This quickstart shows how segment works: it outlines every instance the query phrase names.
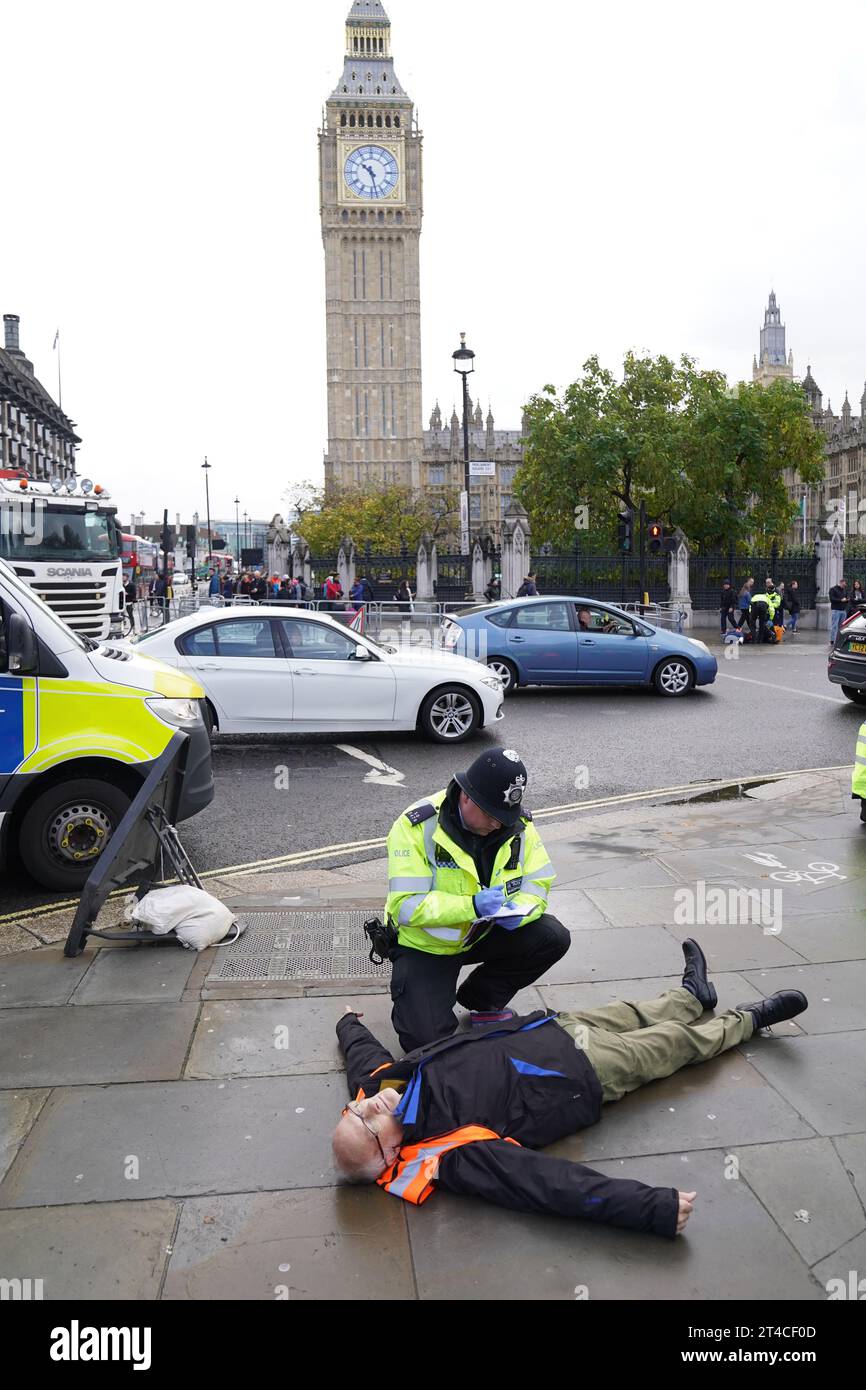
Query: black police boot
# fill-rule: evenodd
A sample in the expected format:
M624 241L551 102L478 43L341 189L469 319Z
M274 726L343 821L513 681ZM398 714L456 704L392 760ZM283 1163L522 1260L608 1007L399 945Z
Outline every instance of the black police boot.
M808 1006L808 1001L802 992L794 990L784 990L760 1001L736 1005L736 1010L752 1013L756 1033L759 1030L793 1018L803 1012Z
M703 952L697 942L688 937L682 944L686 966L682 979L682 986L694 994L705 1010L715 1009L718 1001L715 987L707 981L707 963Z
M860 818L861 822L866 823L866 799L861 799L860 804Z

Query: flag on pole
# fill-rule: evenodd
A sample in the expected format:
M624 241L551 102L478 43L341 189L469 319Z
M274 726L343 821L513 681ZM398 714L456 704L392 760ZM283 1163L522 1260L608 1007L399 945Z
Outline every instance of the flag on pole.
M59 327L56 331L55 338L53 344L53 350L56 350L58 344L59 338Z

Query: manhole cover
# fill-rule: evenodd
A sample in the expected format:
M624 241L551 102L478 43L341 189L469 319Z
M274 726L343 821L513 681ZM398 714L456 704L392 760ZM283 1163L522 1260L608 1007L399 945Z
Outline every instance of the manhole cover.
M369 944L363 930L364 922L369 919L370 911L287 910L278 912L238 913L238 920L247 928L236 944L222 949L209 976L210 982L283 981L298 984L348 980L385 983L391 967L374 965L369 958Z

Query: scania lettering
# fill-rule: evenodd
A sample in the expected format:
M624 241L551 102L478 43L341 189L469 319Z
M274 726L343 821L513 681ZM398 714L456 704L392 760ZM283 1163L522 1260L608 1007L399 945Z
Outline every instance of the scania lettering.
M16 857L35 880L48 889L69 892L82 887L147 774L179 730L186 738L179 820L187 819L210 803L214 793L208 732L202 717L203 690L192 678L138 653L99 643L69 628L8 565L0 559L0 863Z
M116 509L105 490L86 479L70 482L33 480L23 469L0 470L0 557L74 630L96 640L122 635L124 598L119 527L116 520Z

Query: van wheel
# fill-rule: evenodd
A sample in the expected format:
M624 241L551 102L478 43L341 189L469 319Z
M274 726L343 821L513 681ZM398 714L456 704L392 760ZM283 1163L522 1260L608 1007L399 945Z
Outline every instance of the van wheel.
M425 734L433 741L452 744L463 741L476 731L480 723L480 708L475 696L460 688L439 690L427 697L422 706L420 714L420 724Z
M866 706L866 689L843 685L841 689L846 698L859 705Z
M120 789L97 779L82 779L53 786L39 796L24 815L18 839L20 856L27 871L43 887L56 891L75 891L83 886L130 804L130 798Z

